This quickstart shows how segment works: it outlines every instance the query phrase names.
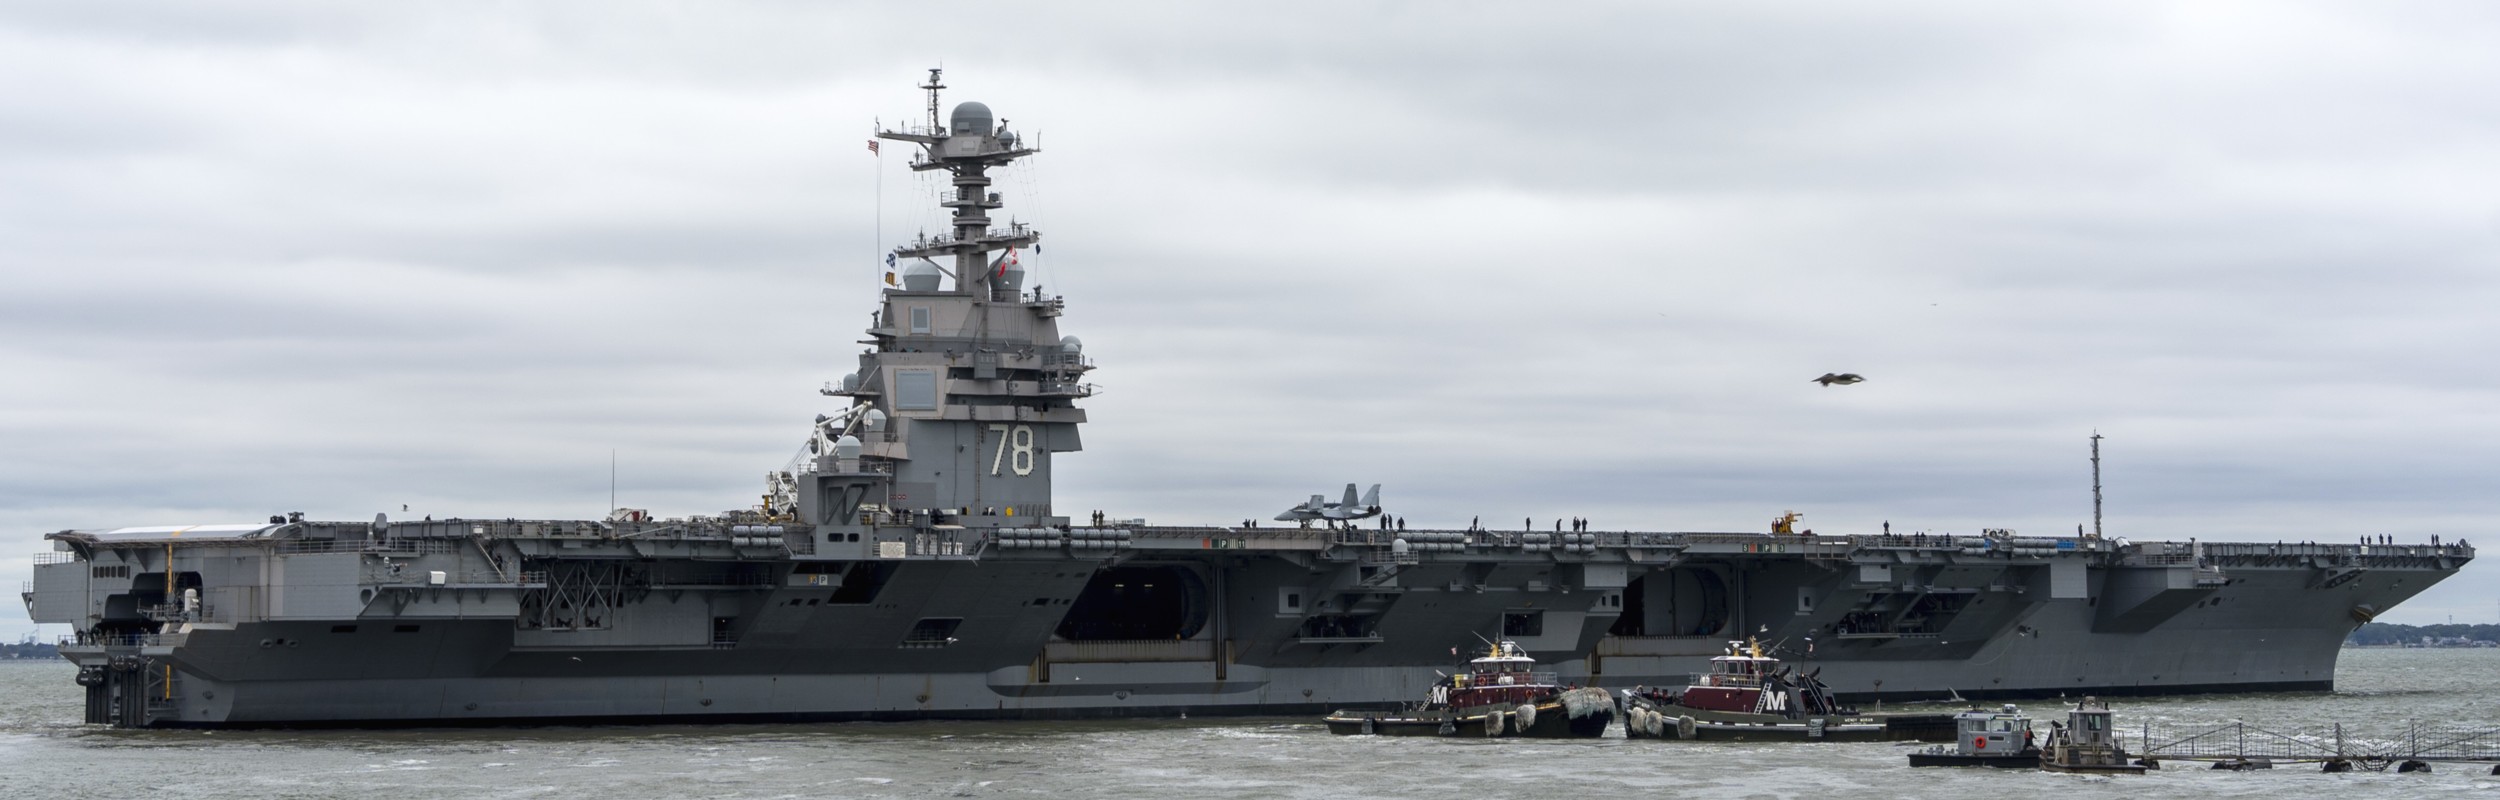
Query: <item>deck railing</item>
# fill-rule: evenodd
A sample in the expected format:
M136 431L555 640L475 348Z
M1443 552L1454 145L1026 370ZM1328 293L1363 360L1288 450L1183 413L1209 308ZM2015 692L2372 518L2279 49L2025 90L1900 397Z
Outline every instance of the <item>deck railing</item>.
M363 552L398 554L441 554L453 552L457 544L448 540L424 539L391 539L369 540L347 539L306 539L282 541L277 552L284 554L301 554Z
M178 647L183 645L187 639L188 634L116 634L110 635L81 632L58 638L57 645L61 647Z

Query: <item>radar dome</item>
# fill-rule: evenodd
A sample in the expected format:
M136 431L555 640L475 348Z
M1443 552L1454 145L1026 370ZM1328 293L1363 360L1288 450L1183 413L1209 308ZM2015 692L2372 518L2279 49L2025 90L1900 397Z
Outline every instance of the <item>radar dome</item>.
M863 416L862 428L866 431L873 432L881 431L884 427L887 417L885 413L872 407Z
M925 262L918 262L903 269L903 286L906 291L925 292L938 291L943 273L936 265Z
M854 436L844 435L835 441L834 448L834 453L837 458L844 459L854 459L859 457L863 447L861 441Z
M989 133L993 126L993 116L987 106L978 102L966 102L955 106L950 115L950 133L954 135L980 135Z
M1082 342L1078 337L1072 335L1063 337L1060 343L1063 350L1069 353L1078 353L1082 352Z
M840 384L842 391L855 391L860 387L861 381L859 375L855 373L851 373L843 376Z

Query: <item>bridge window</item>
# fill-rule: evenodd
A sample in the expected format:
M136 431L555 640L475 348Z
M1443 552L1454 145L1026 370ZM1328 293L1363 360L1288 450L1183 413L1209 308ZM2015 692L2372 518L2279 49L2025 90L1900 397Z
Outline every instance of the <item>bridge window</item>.
M933 327L931 308L924 306L914 306L909 309L909 315L910 321L909 332L915 334L927 334L932 332Z
M930 369L900 369L895 372L896 382L895 408L899 410L935 410L937 406L936 374Z

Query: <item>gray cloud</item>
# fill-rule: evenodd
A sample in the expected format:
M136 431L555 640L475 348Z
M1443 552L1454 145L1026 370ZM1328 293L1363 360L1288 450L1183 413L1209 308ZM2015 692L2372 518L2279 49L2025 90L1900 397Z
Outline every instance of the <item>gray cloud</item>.
M1792 507L1819 530L2068 530L2090 518L2083 436L2108 433L2112 529L2140 538L2471 537L2494 510L2496 288L2500 193L2476 177L2500 167L2493 11L2432 5L1927 5L1868 10L1844 4L1290 7L972 6L941 39L920 11L762 3L601 5L8 6L0 10L0 453L0 537L33 551L45 529L258 518L272 512L586 516L603 510L614 449L625 503L682 515L745 505L826 404L813 387L852 368L884 246L938 225L927 182L864 152L870 122L918 118L922 69L943 60L955 100L983 99L1047 150L1001 182L1013 213L1049 232L1030 264L1103 365L1086 451L1061 461L1061 506L1196 523L1265 515L1312 491L1372 480L1418 524L1586 515L1609 527L1753 530ZM2487 613L2481 564L2395 613L2398 620ZM1842 390L1804 382L1831 369L1873 378Z

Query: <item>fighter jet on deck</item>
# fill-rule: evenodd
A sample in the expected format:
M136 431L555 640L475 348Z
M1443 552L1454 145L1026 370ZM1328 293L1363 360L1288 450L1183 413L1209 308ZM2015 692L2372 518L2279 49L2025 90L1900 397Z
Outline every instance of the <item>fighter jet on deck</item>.
M1345 521L1371 517L1380 514L1379 498L1380 484L1375 484L1357 500L1356 484L1349 483L1345 488L1342 503L1326 503L1323 495L1312 495L1306 503L1290 508L1274 518L1279 521L1307 522L1316 520Z

